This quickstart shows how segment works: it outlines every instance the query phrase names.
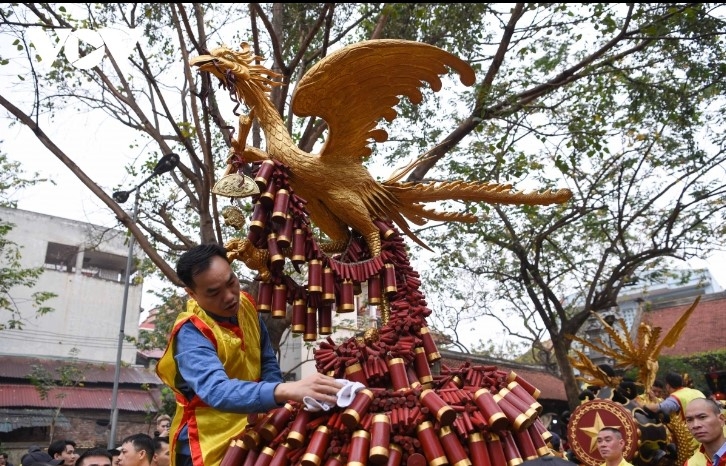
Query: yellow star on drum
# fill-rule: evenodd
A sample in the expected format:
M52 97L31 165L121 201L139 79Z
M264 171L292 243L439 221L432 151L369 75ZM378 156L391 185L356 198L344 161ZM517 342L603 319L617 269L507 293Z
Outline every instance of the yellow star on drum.
M605 427L613 427L618 428L618 426L606 426L601 417L599 413L595 413L594 424L590 427L580 427L580 431L584 432L586 435L590 437L590 447L589 451L592 452L596 450L597 444L597 436L600 430Z
M573 412L567 427L568 440L574 454L584 466L600 466L604 461L597 449L597 435L602 428L609 427L617 428L622 434L625 441L624 456L629 459L636 453L638 442L637 426L631 413L621 404L608 399L596 399L584 403L577 407Z

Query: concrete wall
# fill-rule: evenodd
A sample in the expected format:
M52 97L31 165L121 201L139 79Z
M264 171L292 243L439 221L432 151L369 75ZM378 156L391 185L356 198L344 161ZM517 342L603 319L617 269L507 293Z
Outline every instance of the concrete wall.
M33 289L18 286L9 292L20 311L23 330L2 330L3 344L0 348L0 353L52 357L68 357L75 347L79 359L112 363L116 361L125 284L125 271L128 254L125 231L107 228L67 219L16 209L0 208L0 219L15 225L6 238L21 246L21 263L24 268L46 267ZM142 284L132 275L132 284L129 289L124 329L125 336L137 336L142 292ZM47 264L47 254L50 243L78 248L78 253L74 258L71 270L63 266ZM31 304L31 294L39 291L56 293L56 297L46 303L55 310L39 317ZM122 361L134 364L136 351L132 343L123 343ZM8 315L3 314L0 318L6 323Z

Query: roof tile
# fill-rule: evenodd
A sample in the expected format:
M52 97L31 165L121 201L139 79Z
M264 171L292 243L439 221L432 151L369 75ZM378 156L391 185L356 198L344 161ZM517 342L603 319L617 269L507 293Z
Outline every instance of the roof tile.
M107 410L111 406L113 390L109 388L70 387L55 388L50 390L47 397L42 398L39 391L34 386L28 385L6 384L0 384L0 406L7 408L56 408L60 407L64 409L92 409ZM119 389L117 401L118 410L140 412L157 411L156 407L161 405L160 391L158 389L142 390Z

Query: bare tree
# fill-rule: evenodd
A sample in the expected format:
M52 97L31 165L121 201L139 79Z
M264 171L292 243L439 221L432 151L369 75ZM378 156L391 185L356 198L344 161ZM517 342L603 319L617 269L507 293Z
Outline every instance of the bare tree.
M93 192L132 233L160 273L176 284L171 265L179 253L201 241L223 241L228 233L219 218L220 204L210 191L227 156L237 123L227 95L206 75L198 75L187 65L190 58L224 43L249 42L288 86L276 88L271 97L302 149L311 150L325 132L324 121L296 119L287 104L298 79L327 53L345 44L371 38L413 39L439 46L473 63L480 79L473 90L444 95L427 93L423 106L402 101L398 119L388 126L389 143L376 145L375 161L395 164L416 154L424 160L408 179L455 178L521 182L532 180L537 188L570 186L577 194L570 206L544 209L467 206L490 216L475 228L448 227L445 235L432 228L430 241L449 263L483 273L482 264L499 266L500 273L484 275L502 282L501 296L537 313L552 338L571 402L576 403L576 385L566 358L569 343L559 336L577 331L587 312L613 305L624 280L661 257L678 257L709 252L721 232L714 226L722 205L720 188L710 183L719 164L720 139L704 147L721 121L723 6L716 4L543 4L160 4L82 4L71 12L45 4L5 4L0 9L4 36L12 35L21 54L1 60L34 89L34 101L17 102L4 91L0 103L16 121L24 125ZM141 213L136 223L61 150L39 125L41 113L52 114L64 106L103 111L123 126L139 131L134 146L145 149L150 160L142 167L130 167L131 173L147 174L161 155L175 151L183 159L172 177L157 178L143 196ZM74 28L98 30L109 27L140 28L145 32L127 58L110 54L96 66L81 70L59 55L48 71L42 71L27 32L39 26L54 39ZM566 291L584 291L585 309L577 312L560 301ZM593 272L569 280L564 272L585 261ZM659 209L670 214L641 221L637 213ZM672 187L643 185L645 175L672 183ZM250 145L263 148L262 135L254 128ZM554 267L558 256L571 268ZM638 248L628 241L634 237L643 241ZM82 45L84 54L96 48Z

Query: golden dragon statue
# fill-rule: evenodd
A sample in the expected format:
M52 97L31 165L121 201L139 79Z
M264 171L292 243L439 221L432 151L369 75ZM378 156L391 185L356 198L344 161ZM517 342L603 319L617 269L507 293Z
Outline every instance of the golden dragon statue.
M429 220L474 222L479 219L470 213L441 211L425 207L427 203L444 200L474 201L507 204L543 205L566 202L572 197L568 189L538 192L515 191L510 184L458 181L413 183L399 181L421 162L414 162L383 182L376 181L362 163L372 152L369 143L387 141L388 133L377 125L382 118L391 123L398 115L393 107L399 103L400 96L405 96L416 105L423 99L421 89L426 82L436 92L442 87L440 78L449 68L457 72L462 83L469 86L475 83L475 73L469 64L444 50L427 44L402 40L372 40L353 44L328 55L307 71L297 84L292 97L291 108L296 115L321 117L328 126L327 137L318 154L305 152L296 145L269 94L273 87L283 85L278 74L258 63L261 58L253 54L248 44L241 44L241 50L235 51L224 46L190 60L190 65L213 75L249 109L249 114L240 116L238 134L232 145L227 173L233 175L241 163L275 160L289 168L289 183L297 195L306 200L311 221L330 239L330 243L341 251L349 241L352 229L363 236L372 256L377 256L381 250L380 232L374 221L393 221L408 236L422 246L428 248L411 230L408 221L420 226ZM266 150L245 145L253 120L259 121L266 139Z
M616 362L614 367L626 370L632 368L637 369L637 384L644 388L644 394L638 398L650 402L661 401L655 399L650 395L658 370L658 357L663 349L675 345L683 331L689 318L700 301L700 295L684 312L665 335L660 339L662 331L661 327L654 327L641 321L634 339L629 338L630 333L625 322L622 318L615 321L619 329L617 330L610 325L597 313L591 313L597 318L608 335L611 344L606 344L602 339L592 342L571 334L566 337ZM581 375L578 379L590 385L616 387L622 378L610 377L581 351L574 349L575 357L569 357L572 367L580 371ZM692 454L695 446L693 438L684 422L677 416L673 416L666 425L677 446L677 464L681 466Z

